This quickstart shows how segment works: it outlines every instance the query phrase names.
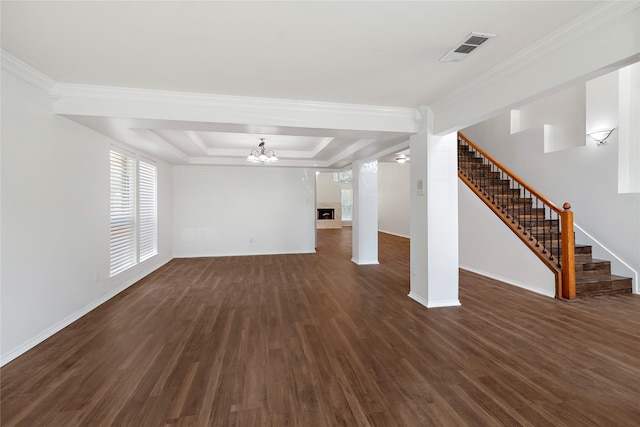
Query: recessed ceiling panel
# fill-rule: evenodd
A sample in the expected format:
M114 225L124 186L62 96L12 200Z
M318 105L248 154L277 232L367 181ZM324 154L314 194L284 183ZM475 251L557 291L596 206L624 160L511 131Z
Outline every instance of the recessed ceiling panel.
M324 138L320 137L281 135L248 134L236 133L209 132L194 132L208 149L237 149L239 148L248 150L257 146L260 142L260 138L264 138L270 149L279 150L313 152L318 146L324 142Z
M333 137L300 136L290 135L274 135L222 132L188 131L165 129L155 129L150 131L189 156L246 157L252 149L256 148L263 138L268 149L275 151L280 158L313 159L327 147L334 139Z

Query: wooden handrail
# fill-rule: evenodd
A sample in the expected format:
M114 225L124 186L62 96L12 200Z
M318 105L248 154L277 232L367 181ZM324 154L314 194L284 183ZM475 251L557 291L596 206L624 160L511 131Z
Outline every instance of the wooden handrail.
M476 152L489 161L488 165L494 165L508 176L511 182L518 182L518 190L522 187L532 195L548 207L549 211L556 212L560 227L560 251L548 253L545 248L546 244L543 236L543 245L538 245L537 237L534 241L531 236L527 236L526 226L511 220L509 215L499 209L495 200L475 183L472 178L463 174L460 168L458 174L464 183L497 215L538 257L546 265L552 270L555 276L556 298L571 299L576 298L575 269L575 247L573 221L573 214L569 203L563 203L563 209L559 208L518 176L471 141L462 133L458 131L458 136Z
M563 210L557 206L543 195L541 194L525 181L500 162L498 161L481 148L474 143L467 137L462 132L458 132L458 135L477 151L492 162L503 170L506 174L510 176L516 181L517 181L526 189L547 205L558 214L562 214Z

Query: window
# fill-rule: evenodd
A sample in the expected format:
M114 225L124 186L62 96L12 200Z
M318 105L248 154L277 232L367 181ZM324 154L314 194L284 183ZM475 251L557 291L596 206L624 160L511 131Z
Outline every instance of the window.
M111 166L110 179L111 183L110 220L110 277L136 264L135 241L135 160L111 150L110 158Z
M115 151L110 151L110 160L110 276L112 277L149 258L157 253L157 188L156 169L155 165Z
M139 257L141 262L149 258L157 253L157 230L156 183L156 166L140 160L139 165L139 212Z
M352 221L353 194L353 189L344 189L344 187L341 191L341 208L342 214L341 221Z
M333 180L342 184L348 183L352 183L352 170L346 170L348 171L338 172L334 172L333 175Z

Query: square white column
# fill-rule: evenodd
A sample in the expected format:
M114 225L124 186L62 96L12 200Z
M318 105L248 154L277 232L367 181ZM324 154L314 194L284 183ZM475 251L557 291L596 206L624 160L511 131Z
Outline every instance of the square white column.
M425 107L421 126L421 130L410 138L411 164L411 212L410 227L411 233L410 252L410 262L411 272L409 297L429 308L460 305L458 294L458 219L457 168L457 133L440 136L434 135L430 132L432 120L431 112Z
M352 261L359 265L378 264L378 166L377 161L365 163L360 160L352 163L353 205L352 234Z

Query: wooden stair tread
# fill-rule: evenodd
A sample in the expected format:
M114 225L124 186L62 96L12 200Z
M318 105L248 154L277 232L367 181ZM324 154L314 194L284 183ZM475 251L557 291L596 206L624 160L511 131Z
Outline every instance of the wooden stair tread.
M598 264L606 263L610 264L610 262L609 260L605 260L592 258L588 259L580 258L581 259L576 259L575 263L578 264L591 264L589 263Z

